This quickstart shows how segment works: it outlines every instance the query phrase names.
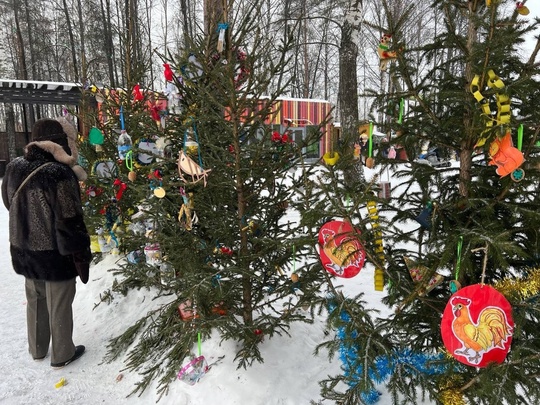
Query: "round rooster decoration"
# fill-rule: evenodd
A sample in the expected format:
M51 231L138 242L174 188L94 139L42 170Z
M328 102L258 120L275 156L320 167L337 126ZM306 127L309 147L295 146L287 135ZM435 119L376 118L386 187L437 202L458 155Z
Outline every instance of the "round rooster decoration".
M502 363L510 349L514 324L512 317L512 312L510 304L503 295L494 288L486 285L476 284L461 289L452 295L444 311L441 326L441 331L444 344L452 356L462 363L476 367L486 367L490 362Z
M336 276L344 278L350 278L355 276L359 273L365 262L365 252L363 247L359 241L359 236L360 232L352 227L350 223L339 220L334 220L326 223L321 227L318 238L319 244L319 254L323 267L330 273Z

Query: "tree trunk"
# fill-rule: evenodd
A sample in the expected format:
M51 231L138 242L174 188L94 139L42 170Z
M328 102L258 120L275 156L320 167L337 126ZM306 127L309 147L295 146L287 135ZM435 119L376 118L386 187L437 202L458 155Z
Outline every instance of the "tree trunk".
M14 104L8 103L5 104L6 122L6 128L8 143L8 153L10 161L17 157L16 147L15 128L15 117L13 105Z

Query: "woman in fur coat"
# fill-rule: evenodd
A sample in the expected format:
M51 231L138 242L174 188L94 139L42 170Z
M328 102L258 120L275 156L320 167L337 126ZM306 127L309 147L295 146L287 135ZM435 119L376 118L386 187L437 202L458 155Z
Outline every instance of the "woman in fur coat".
M2 199L9 212L9 233L12 262L15 272L24 276L27 301L27 324L29 351L35 360L44 359L47 355L51 339L51 367L60 368L79 358L85 351L85 346L75 346L72 339L73 325L72 305L76 290L76 276L80 277L84 284L88 281L91 257L89 236L83 218L79 181L85 177L84 169L76 165L76 129L67 127L69 123L51 119L39 119L32 129L32 141L25 147L24 156L12 160L7 166L2 185ZM71 133L69 138L66 131Z

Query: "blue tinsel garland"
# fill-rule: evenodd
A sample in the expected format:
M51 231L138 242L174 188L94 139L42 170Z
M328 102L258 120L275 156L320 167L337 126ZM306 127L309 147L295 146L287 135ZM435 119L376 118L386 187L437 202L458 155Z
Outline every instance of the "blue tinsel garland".
M374 366L369 369L367 374L372 383L379 384L385 381L392 375L393 371L397 366L408 365L411 370L427 375L438 375L444 373L446 369L442 361L444 358L444 353L430 354L418 353L408 349L397 350L391 355L377 356L374 361ZM356 361L358 357L358 348L354 346L346 344L347 341L353 341L357 335L356 331L351 332L350 336L347 335L345 326L340 326L337 331L337 336L341 343L339 351L339 357L343 364L344 374L347 378L349 386L354 386L355 382L363 378L363 365ZM375 389L371 389L361 394L362 401L367 404L372 404L377 403L381 394ZM340 314L340 319L347 324L350 320L350 316L346 311L342 310ZM329 303L329 311L332 312L337 308L335 304Z

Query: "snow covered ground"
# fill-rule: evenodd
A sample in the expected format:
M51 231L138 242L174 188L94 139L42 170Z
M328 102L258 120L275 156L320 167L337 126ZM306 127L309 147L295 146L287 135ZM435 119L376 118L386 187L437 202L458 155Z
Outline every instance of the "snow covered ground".
M60 370L50 368L50 357L38 363L32 359L27 350L24 279L13 272L9 252L7 210L0 203L0 248L5 252L0 257L2 280L0 286L0 376L0 405L54 405L66 403L76 405L115 404L152 404L158 399L155 386L151 387L140 396L128 396L140 378L138 374L124 371L123 359L110 363L103 363L109 339L118 335L155 305L151 293L144 290L130 291L127 297L116 297L110 305L103 303L96 307L102 293L111 286L112 276L109 271L121 257L110 255L91 268L91 276L88 284L77 283L77 293L74 304L75 323L74 343L86 345L87 350L82 358ZM162 405L275 405L307 405L321 400L318 382L330 375L339 375L341 362L337 357L330 362L325 354L314 356L314 348L329 337L324 334L324 316L309 325L297 323L291 326L291 336L275 337L264 341L260 349L265 361L246 370L237 368L233 361L236 350L234 342L221 342L217 335L202 343L202 353L209 364L216 362L197 384L191 386L179 380L171 384L169 393L158 402ZM339 280L345 293L348 297L363 291L370 307L388 311L379 302L384 293L375 291L373 287L373 267L368 263L357 277ZM391 397L383 392L378 405L391 405ZM55 387L63 377L66 383L60 387Z

